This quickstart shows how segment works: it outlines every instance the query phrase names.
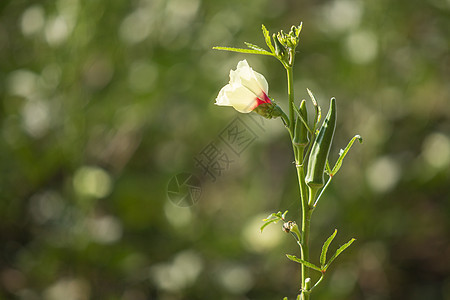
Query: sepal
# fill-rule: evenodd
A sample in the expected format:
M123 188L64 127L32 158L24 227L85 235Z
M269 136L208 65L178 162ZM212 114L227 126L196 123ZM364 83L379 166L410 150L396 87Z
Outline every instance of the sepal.
M274 119L282 116L283 112L281 108L276 104L272 102L273 103L263 103L257 106L253 111L254 111L265 118L270 119Z

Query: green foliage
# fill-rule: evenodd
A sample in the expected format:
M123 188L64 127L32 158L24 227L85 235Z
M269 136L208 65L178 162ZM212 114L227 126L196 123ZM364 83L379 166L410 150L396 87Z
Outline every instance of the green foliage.
M319 267L307 261L301 259L293 255L286 254L286 255L289 259L293 261L301 264L304 265L309 268L317 271L322 272L322 269Z
M323 269L326 263L326 257L329 245L330 245L337 233L337 232L336 228L335 230L331 236L326 240L322 247L322 251L320 257L320 264L322 269Z
M251 49L253 49L259 51L267 52L268 51L259 46L246 42L244 42L247 46L248 47Z
M262 31L267 45L271 51L272 52L269 52L261 47L248 42L244 42L246 46L251 49L246 49L230 47L215 46L213 49L218 50L222 50L226 51L242 53L249 54L258 54L263 55L276 56L274 47L273 46L270 39L270 35L268 31L264 25L262 25Z
M272 43L271 36L269 32L266 27L262 24L262 32L266 43L270 50L270 52L266 50L261 47L248 42L244 42L250 49L246 49L230 47L225 47L219 46L213 47L213 49L248 54L256 54L274 56L286 67L292 67L294 62L295 50L298 44L299 39L299 35L301 31L302 25L297 27L293 26L289 34L284 34L281 30L277 35L273 35L275 46Z
M285 221L285 217L288 211L287 210L283 213L279 212L270 214L267 218L263 219L263 220L265 223L261 226L260 231L262 232L264 228L273 223L277 223L279 221Z
M229 47L225 47L215 46L217 47L213 47L213 49L218 50L222 50L226 51L242 53L249 54L257 54L264 55L273 56L273 54L263 49L260 49L258 46L257 49L255 49L253 47L249 47L253 49L246 49Z
M337 250L330 259L326 261L327 252L330 245L337 234L337 230L335 230L331 236L325 241L322 247L322 251L320 257L320 267L308 261L299 258L293 255L285 254L289 259L293 261L301 264L309 268L320 272L325 273L333 261L345 250L356 240L353 237L351 240L340 247Z
M329 260L322 269L324 270L322 271L327 271L328 268L335 259L345 250L356 240L353 237L350 241L340 247L335 253Z
M265 41L267 45L273 54L274 52L275 54L275 49L271 41L270 34L269 32L264 25L262 25L262 29L263 35L265 39Z
M343 160L352 146L355 140L358 139L359 142L362 143L362 139L360 135L355 135L350 141L344 150L341 150L339 154L339 157L335 165L331 171L329 171L329 175L332 176L334 176L339 170L342 165ZM329 164L328 167L329 169Z

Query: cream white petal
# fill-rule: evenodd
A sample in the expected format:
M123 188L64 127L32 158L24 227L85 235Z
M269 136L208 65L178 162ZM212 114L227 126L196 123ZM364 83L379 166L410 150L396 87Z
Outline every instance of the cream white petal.
M261 74L257 72L253 72L256 80L259 84L262 89L265 93L267 96L268 94L269 88L268 83L264 76Z
M240 112L244 113L248 113L252 111L256 107L257 103L256 97L253 92L249 90L244 86L240 86L225 92L226 95L230 103L234 108Z
M239 62L235 71L230 71L230 85L242 85L246 87L256 95L260 98L262 95L262 91L268 95L268 84L264 76L256 72L249 66L247 61L245 60Z
M236 70L230 70L230 79L229 83L221 89L216 99L215 105L228 106L232 106L241 113L248 113L254 110L258 106L258 102L257 98L265 99L268 92L268 84L263 75L254 71L248 64L247 60L243 60L238 63Z
M221 106L231 106L231 104L227 96L227 91L229 91L233 89L231 85L229 84L228 84L222 88L217 96L215 104Z

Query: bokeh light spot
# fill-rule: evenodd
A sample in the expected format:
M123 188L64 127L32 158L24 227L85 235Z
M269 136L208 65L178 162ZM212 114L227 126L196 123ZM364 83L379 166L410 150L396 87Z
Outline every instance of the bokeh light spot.
M41 78L40 83L42 83L43 87L52 90L56 88L60 82L61 78L61 75L62 71L60 66L56 64L52 63L44 67L41 73Z
M117 218L110 216L103 216L97 217L92 219L88 221L88 229L90 233L93 240L99 243L104 244L111 244L120 240L123 231L121 222Z
M203 264L200 256L192 250L186 250L176 255L172 263L163 263L150 267L150 276L158 287L164 290L173 291L178 291L190 286L195 282L203 268Z
M450 139L445 135L441 133L436 133L436 132L427 136L423 144L423 155L426 162L433 167L438 169L449 168L450 162Z
M61 214L64 208L63 200L57 192L53 191L46 191L39 194L33 195L30 199L29 206L29 210L31 215L37 224L42 224L51 220L57 219Z
M374 60L378 53L378 41L376 35L372 31L366 30L360 30L352 33L348 36L345 42L345 49L347 53L349 58L353 63L360 64L365 64L370 62Z
M169 201L167 201L164 207L164 209L165 215L168 221L175 227L180 227L180 228L187 225L191 222L192 218L192 213L190 208L188 207L182 207L173 205L173 203Z
M0 272L0 284L2 284L2 288L6 289L7 291L11 293L15 293L23 289L26 285L26 276L20 271L15 269L3 267L1 271Z
M73 183L76 192L84 196L88 196L96 198L101 198L106 196L110 193L112 186L112 181L110 176L107 172L100 168L96 167L87 166L83 166L77 170L74 176Z
M336 295L342 296L342 298L346 298L345 296L349 294L355 286L358 276L356 268L351 266L343 267L341 266L335 270L331 276L330 283L329 287L333 292Z
M107 59L103 57L101 58L99 57L86 64L84 72L84 76L85 82L89 87L96 89L101 89L105 87L111 80L114 72L113 64Z
M58 46L64 42L67 38L69 34L70 34L68 25L65 18L61 16L57 16L50 19L47 23L45 29L45 36L46 40L50 46Z
M20 25L22 33L26 36L31 35L37 33L43 29L45 22L45 12L43 8L39 5L33 5L25 10L22 16Z
M324 16L323 20L328 27L329 30L335 32L341 32L349 30L358 26L362 17L363 9L362 3L360 1L348 0L335 0L328 5L324 6Z
M33 97L37 91L37 82L39 78L36 74L28 70L22 69L18 69L20 70L16 70L9 74L7 81L8 92L12 95L23 96L21 97L29 98Z
M90 299L90 286L88 282L84 279L78 278L64 278L57 281L49 287L44 291L44 299L49 300L58 300L62 299L69 300L86 300Z
M400 167L396 160L390 157L386 156L378 159L370 165L367 171L367 179L369 184L374 191L382 193L390 190L395 187L399 180L400 179L401 171Z
M126 43L131 44L135 44L141 42L147 38L149 34L153 23L151 17L143 10L140 9L134 12L133 12L126 17L122 22L119 29L119 35L122 40Z
M264 252L273 248L279 244L281 240L282 236L280 233L281 231L281 227L276 225L268 225L261 234L260 228L263 224L263 219L267 217L268 213L267 215L258 215L250 220L244 227L242 234L242 240L244 244L250 251L257 252Z
M50 126L50 109L47 102L41 101L36 100L34 101L27 101L24 106L22 110L23 121L26 132L35 138L40 138L46 134Z
M250 271L245 266L239 265L233 265L221 269L218 275L219 283L229 292L235 294L241 294L245 293L251 289L254 283L253 277Z

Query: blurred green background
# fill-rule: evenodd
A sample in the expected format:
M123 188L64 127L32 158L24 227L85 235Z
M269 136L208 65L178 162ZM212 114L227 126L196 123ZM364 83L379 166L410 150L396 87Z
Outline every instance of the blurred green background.
M364 144L355 144L314 214L312 225L312 260L317 261L323 241L338 227L339 232L331 250L355 236L357 242L335 262L324 282L313 294L313 299L450 299L450 4L449 0L369 1L354 0L314 1L274 0L153 0L107 1L67 0L47 1L3 0L0 4L0 93L1 97L0 182L0 299L118 299L122 300L265 299L295 298L299 285L299 266L287 260L284 253L297 254L296 243L275 224L260 234L261 219L272 212L289 210L288 218L298 221L299 209L295 170L288 136L279 120L265 120L213 105L219 89L228 82L228 74L242 58L269 80L270 94L286 109L286 83L283 68L274 58L212 51L214 45L242 47L245 40L262 46L261 23L273 33L304 22L294 75L297 101L307 97L306 88L311 89L326 112L329 97L338 98L338 127L332 153L332 161L355 133L363 136ZM184 208L168 200L172 177L184 172L201 180L201 195L192 195L195 204ZM235 120L252 129L254 139L238 155L225 148L222 138ZM224 170L217 170L213 179L196 161L210 144L218 146L229 159Z

